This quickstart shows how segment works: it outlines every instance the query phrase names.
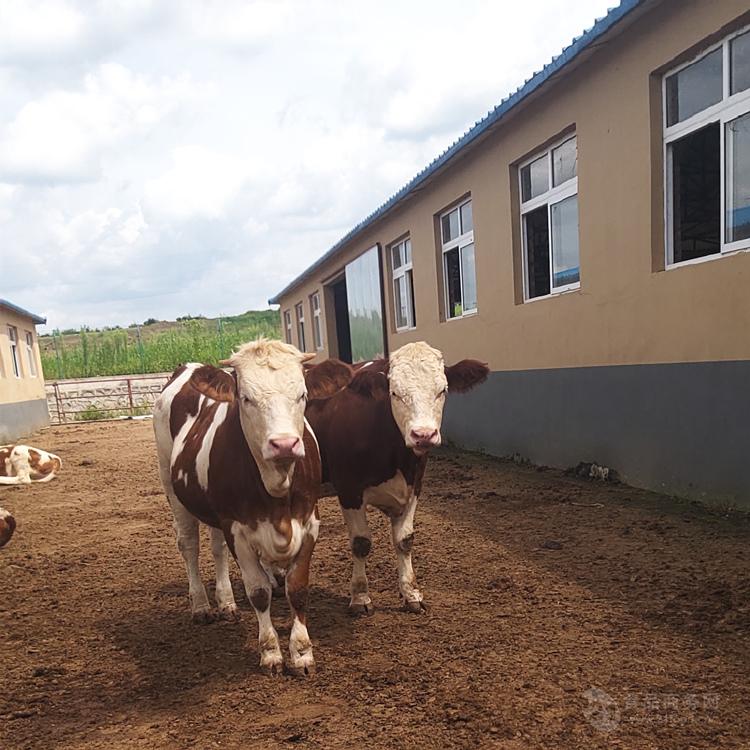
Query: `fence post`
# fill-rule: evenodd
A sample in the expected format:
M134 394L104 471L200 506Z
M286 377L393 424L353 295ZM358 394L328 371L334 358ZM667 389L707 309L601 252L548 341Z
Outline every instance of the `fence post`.
M57 412L58 424L62 424L61 408L60 399L59 386L57 382L53 383L53 388L55 396L56 408Z
M132 382L130 378L127 378L126 382L127 382L128 397L130 416L133 417L134 415L134 409L132 389Z

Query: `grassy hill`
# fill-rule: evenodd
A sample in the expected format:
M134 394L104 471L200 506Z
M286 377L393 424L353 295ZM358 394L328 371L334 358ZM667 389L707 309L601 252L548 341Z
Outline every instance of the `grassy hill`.
M278 311L248 311L239 315L220 318L207 318L200 316L186 316L176 321L160 321L149 319L140 325L134 324L126 328L118 328L68 330L39 337L44 374L47 379L129 374L170 371L182 362L195 361L216 364L219 359L226 358L234 347L262 335L271 338L280 338L280 323Z

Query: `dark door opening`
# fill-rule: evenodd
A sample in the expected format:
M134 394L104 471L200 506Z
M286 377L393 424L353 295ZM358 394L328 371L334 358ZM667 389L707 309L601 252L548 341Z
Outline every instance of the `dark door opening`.
M348 363L352 363L352 353L351 336L349 322L348 300L346 284L346 280L344 276L340 280L331 285L333 294L338 352L338 358L343 361Z

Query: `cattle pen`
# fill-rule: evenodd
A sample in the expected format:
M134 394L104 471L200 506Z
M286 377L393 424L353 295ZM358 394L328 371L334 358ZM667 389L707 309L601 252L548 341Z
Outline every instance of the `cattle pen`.
M372 513L374 546L369 571L377 611L369 618L352 618L347 612L350 566L346 532L334 498L321 500L321 537L313 560L310 616L319 672L308 680L260 675L257 663L257 626L234 567L231 574L243 621L199 626L191 624L183 564L175 547L169 510L159 483L150 422L128 421L51 427L42 434L45 446L65 458L62 474L50 484L0 489L0 504L14 512L19 526L11 543L0 552L3 574L0 625L4 638L0 700L0 747L26 750L124 748L349 748L354 746L428 748L636 748L640 750L741 748L749 746L750 589L747 578L750 529L743 516L683 503L623 485L602 483L450 449L440 450L429 462L416 529L415 565L430 609L424 616L402 612L393 583L394 561L385 519ZM288 609L284 600L273 600L273 617L280 634L288 636ZM207 544L201 559L206 582L213 577Z

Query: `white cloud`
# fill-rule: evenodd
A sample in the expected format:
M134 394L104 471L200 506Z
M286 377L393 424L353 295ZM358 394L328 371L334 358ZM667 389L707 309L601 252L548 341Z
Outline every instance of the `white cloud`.
M54 90L26 103L9 123L0 132L0 180L6 182L28 182L55 183L94 180L100 176L104 150L115 147L123 138L132 135L143 136L163 119L189 91L188 79L153 81L135 74L120 64L107 63L87 75L79 90Z

